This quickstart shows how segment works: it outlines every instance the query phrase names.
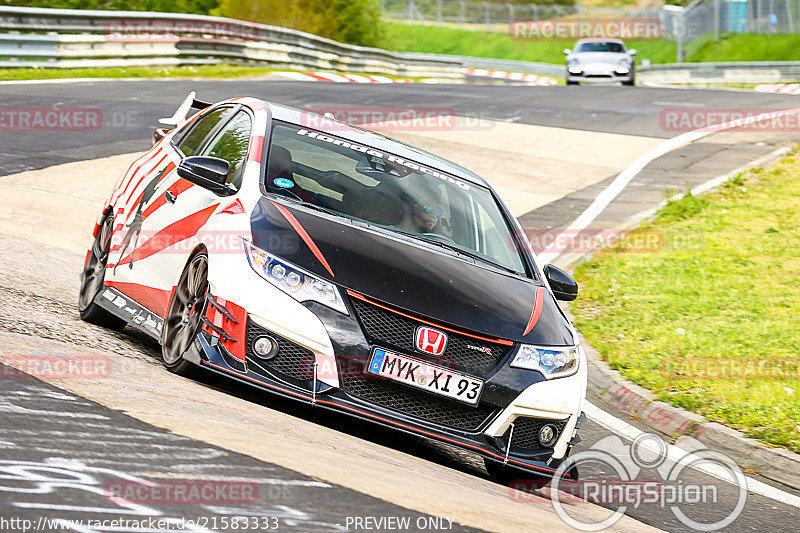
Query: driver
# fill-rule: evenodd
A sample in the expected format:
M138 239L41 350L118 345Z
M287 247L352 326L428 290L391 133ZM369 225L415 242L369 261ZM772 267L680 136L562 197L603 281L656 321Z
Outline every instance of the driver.
M403 218L395 227L419 233L431 233L440 232L442 227L443 203L440 193L427 185L419 184L412 187L401 195L403 202Z

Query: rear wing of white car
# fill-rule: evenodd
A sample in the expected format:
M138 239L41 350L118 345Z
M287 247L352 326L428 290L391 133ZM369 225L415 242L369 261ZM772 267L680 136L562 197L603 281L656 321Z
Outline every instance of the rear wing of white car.
M195 91L191 91L189 94L179 106L175 112L171 117L158 119L160 123L173 128L185 120L188 114L191 109L205 109L213 104L197 100Z

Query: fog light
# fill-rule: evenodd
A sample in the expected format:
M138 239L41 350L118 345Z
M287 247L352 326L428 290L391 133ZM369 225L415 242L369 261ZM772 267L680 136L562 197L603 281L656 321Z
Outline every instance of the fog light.
M538 437L540 444L544 447L552 447L556 443L558 436L558 430L556 426L552 424L546 424L540 429Z
M582 68L577 66L572 66L568 67L568 72L571 74L579 74L582 72Z
M267 360L276 357L278 350L278 345L276 341L270 337L266 336L259 336L253 341L252 346L253 351L257 357Z

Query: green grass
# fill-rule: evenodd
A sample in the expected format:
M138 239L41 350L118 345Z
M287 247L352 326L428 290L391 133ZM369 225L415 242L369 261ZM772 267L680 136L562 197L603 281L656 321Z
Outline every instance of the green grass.
M387 23L387 46L393 50L415 52L425 52L564 64L563 48L572 48L574 41L522 41L514 40L504 33L489 33L442 27ZM800 35L762 35L737 34L733 35L722 35L720 41L715 42L709 38L702 38L688 44L686 48L686 62L745 61L788 61L800 59ZM671 63L676 61L677 43L663 40L625 40L628 47L638 49L637 62L647 58L653 63Z
M800 452L800 256L800 157L786 157L769 170L760 169L734 179L718 191L701 198L688 196L668 204L655 219L634 232L641 235L662 234L664 247L652 253L634 253L624 246L604 251L576 269L576 277L583 288L574 308L577 326L610 364L628 379L653 391L662 401L691 410L766 442Z
M157 78L165 77L182 78L202 77L207 78L226 78L251 77L265 75L279 69L271 68L220 64L218 65L180 66L170 67L130 67L118 68L114 67L62 69L56 68L12 68L0 69L0 80L58 79L67 78Z

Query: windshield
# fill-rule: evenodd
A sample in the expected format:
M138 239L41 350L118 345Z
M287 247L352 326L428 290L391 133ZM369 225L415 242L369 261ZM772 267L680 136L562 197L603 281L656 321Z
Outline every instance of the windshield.
M583 42L578 48L577 52L603 52L620 53L624 51L623 45L616 42Z
M324 133L286 125L276 124L272 131L265 185L267 192L281 195L334 212L348 218L362 220L375 225L441 245L519 273L526 273L525 264L505 217L488 189L459 179L442 172L366 146L351 143Z

